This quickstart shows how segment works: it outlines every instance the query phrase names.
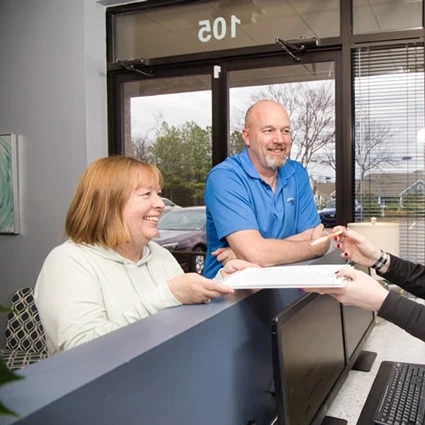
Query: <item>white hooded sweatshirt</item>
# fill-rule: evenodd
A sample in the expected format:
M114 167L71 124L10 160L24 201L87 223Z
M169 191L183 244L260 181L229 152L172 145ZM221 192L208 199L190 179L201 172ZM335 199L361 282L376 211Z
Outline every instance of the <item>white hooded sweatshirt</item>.
M51 251L45 260L35 286L35 300L45 332L49 355L68 349L158 312L163 309L180 305L169 288L167 281L184 273L179 264L169 251L152 241L144 248L142 259L135 263L123 257L113 250L91 245L77 244L71 241L67 241Z

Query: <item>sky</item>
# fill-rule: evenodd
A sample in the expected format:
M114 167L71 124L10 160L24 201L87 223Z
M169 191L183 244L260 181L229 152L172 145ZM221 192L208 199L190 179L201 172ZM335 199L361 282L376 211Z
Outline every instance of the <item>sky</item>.
M131 116L132 134L135 136L144 136L146 132L157 127L158 122L165 121L171 125L178 126L188 121L194 120L201 127L211 126L212 107L211 92L210 90L203 91L140 97L134 97L131 101ZM230 97L231 123L234 121L233 117L240 113L244 114L247 108L250 104L250 97L254 89L259 87L247 87L230 89Z

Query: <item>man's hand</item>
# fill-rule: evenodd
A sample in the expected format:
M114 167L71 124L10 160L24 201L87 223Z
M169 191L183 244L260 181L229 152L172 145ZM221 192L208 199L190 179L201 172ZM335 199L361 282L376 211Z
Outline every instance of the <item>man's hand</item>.
M237 257L233 250L229 247L224 247L226 248L219 248L213 252L212 251L212 255L216 257L219 262L224 265L229 261L233 259L237 259Z
M253 263L238 259L233 259L228 261L226 265L224 267L220 272L223 277L226 277L231 274L235 272L243 270L248 267L259 267L259 266Z
M287 237L285 240L292 241L303 241L316 239L326 235L328 234L324 228L323 224L320 224L314 228L309 229L302 232L298 234Z
M314 228L312 234L311 240L317 239L324 236L327 236L328 234L324 228L323 224L320 224Z
M328 233L324 228L323 224L318 224L320 225L316 226L313 230L311 239L314 240L318 239L324 236L328 236ZM319 250L318 254L320 255L324 255L329 250L330 244L330 239L318 244L315 248Z

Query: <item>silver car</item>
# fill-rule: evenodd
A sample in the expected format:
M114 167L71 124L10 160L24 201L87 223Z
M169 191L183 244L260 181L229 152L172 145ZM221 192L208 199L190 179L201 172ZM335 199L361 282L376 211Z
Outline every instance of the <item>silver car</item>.
M155 238L154 241L171 251L186 272L194 272L202 274L204 263L205 254L207 246L206 237L206 210L205 206L200 206L196 207L190 207L174 208L160 218L158 224L159 238Z
M163 197L161 197L165 205L163 212L163 214L164 214L176 208L182 208L181 206L174 203L174 202L167 198Z

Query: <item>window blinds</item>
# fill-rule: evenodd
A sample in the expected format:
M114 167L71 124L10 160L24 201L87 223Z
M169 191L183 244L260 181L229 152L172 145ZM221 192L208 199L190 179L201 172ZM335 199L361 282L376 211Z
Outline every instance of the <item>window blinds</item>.
M424 225L425 220L424 131L424 51L423 44L407 44L394 46L364 47L353 49L353 97L354 101L353 132L353 153L355 176L355 198L362 206L362 216L359 221L368 221L372 216L383 222L400 222L400 257L425 264Z

